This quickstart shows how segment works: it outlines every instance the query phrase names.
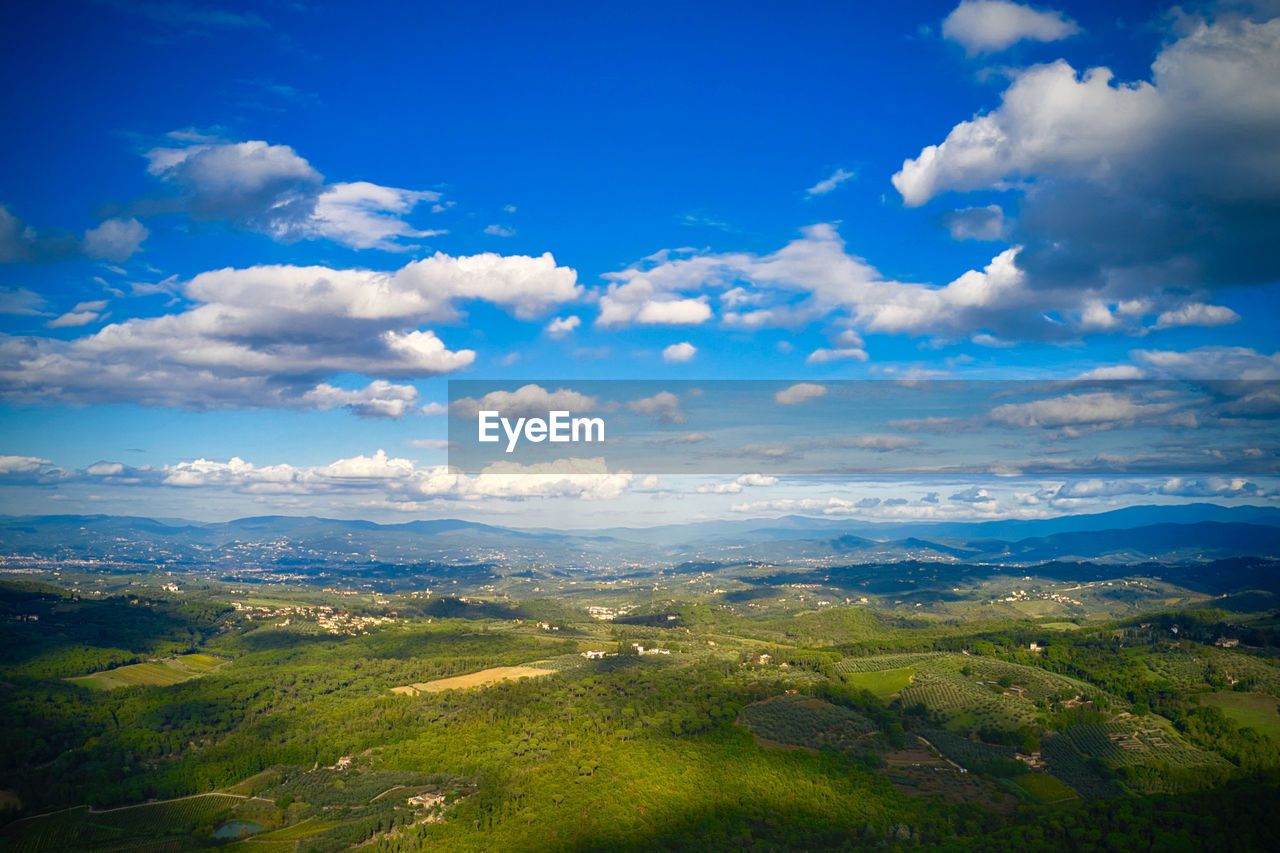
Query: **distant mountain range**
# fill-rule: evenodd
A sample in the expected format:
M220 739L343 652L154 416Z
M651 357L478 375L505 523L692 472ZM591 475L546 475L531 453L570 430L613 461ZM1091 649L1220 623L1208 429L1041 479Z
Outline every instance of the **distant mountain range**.
M1280 508L1195 504L1175 506L1138 506L1097 514L973 523L945 522L882 523L789 516L781 518L698 522L660 527L560 530L510 528L454 519L385 524L308 517L268 516L213 523L114 516L0 516L0 555L41 560L92 560L174 566L190 565L284 567L436 563L516 567L534 565L571 570L624 563L659 567L687 562L859 563L915 561L1018 565L1057 561L1194 564L1241 557L1280 557Z

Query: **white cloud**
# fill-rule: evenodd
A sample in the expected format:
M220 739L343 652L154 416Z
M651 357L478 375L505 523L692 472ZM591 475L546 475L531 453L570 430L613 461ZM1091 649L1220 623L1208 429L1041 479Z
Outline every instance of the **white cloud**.
M551 337L555 339L561 339L569 335L581 325L581 319L576 315L571 315L562 318L558 317L554 318L546 327L545 331Z
M811 197L823 195L830 193L843 183L855 177L856 173L842 169L844 168L837 168L834 173L806 190L806 196Z
M985 489L974 486L964 490L955 493L950 496L949 500L955 502L974 504L982 504L995 502L995 498Z
M969 55L1001 51L1020 41L1050 42L1060 40L1080 32L1078 25L1063 17L1062 13L1054 11L1040 11L1005 0L964 0L942 22L942 37L961 44Z
M271 145L263 140L236 143L203 143L177 147L157 147L147 152L148 172L180 191L185 210L198 220L224 220L283 239L294 239L305 235L324 177L288 145Z
M1082 380L1128 380L1144 378L1144 370L1133 365L1115 365L1101 367L1082 372L1076 378Z
M606 327L631 324L652 325L697 325L710 319L713 313L704 298L666 298L661 294L655 294L646 281L641 279L621 285L611 285L608 292L599 299L600 311L595 324Z
M1014 427L1037 427L1049 429L1063 428L1069 434L1106 429L1143 423L1156 423L1195 426L1196 420L1193 412L1183 411L1179 403L1155 403L1141 401L1128 394L1111 392L1088 392L1021 403L1003 404L992 409L990 415L992 421Z
M414 191L382 186L362 181L328 186L318 195L309 225L312 234L359 249L374 248L395 251L405 251L417 247L410 244L395 242L403 238L416 239L447 233L439 230L414 230L403 219L419 202L439 200L441 194L430 191Z
M600 297L599 326L613 326L654 320L701 322L712 318L706 290L719 289L723 325L748 330L775 327L801 327L823 317L833 317L839 324L877 332L963 336L984 333L1010 339L1067 339L1090 327L1083 319L1087 304L1099 301L1096 295L1078 288L1033 289L1017 262L1021 248L1016 246L999 253L982 271L970 270L945 286L887 281L863 260L850 254L833 224L817 224L802 229L802 236L765 257L744 253L686 255L664 251L627 270L605 276L614 281ZM856 343L836 341L833 351L816 356L817 363L838 357L859 358L860 338ZM1139 319L1129 315L1113 331L1128 330Z
M51 464L49 460L38 457L6 455L0 455L0 474L33 473Z
M1072 499L1085 498L1108 497L1137 494L1148 494L1153 490L1148 484L1134 481L1110 481L1094 478L1083 480L1078 480L1065 483L1052 490L1049 496L1058 499L1068 498Z
M12 399L53 399L81 403L129 400L143 404L211 408L227 406L280 406L310 408L339 399L320 380L344 372L380 379L427 377L457 370L474 362L472 350L451 351L433 331L419 328L425 322L457 319L466 300L489 301L526 320L580 294L574 270L557 266L549 254L537 258L488 254L456 258L438 253L394 272L318 267L269 266L204 272L180 287L188 307L177 313L112 323L96 333L65 342L48 338L7 338L0 341L0 392ZM342 402L362 414L388 413L400 404L379 395ZM91 318L69 316L62 324Z
M1038 290L1073 289L1110 302L1161 294L1164 302L1199 288L1274 281L1280 273L1280 256L1268 249L1280 223L1280 97L1271 82L1280 76L1280 17L1260 23L1225 13L1212 22L1183 15L1181 38L1171 39L1154 59L1150 81L1118 82L1107 67L1079 72L1063 60L1017 71L996 109L955 125L942 143L925 147L892 178L906 205L918 206L948 191L1003 190L1019 192L1020 209L1008 237L1025 248L1017 260Z
M727 482L729 483L711 484L704 484L700 485L696 488L696 492L700 494L739 494L742 490L742 485L736 482Z
M483 233L490 236L511 237L515 235L515 230L496 224L490 224L483 229Z
M541 386L529 383L512 392L501 390L490 392L477 400L473 398L462 398L452 402L451 409L458 417L473 418L481 411L500 411L504 417L523 417L546 416L549 411L567 411L576 415L586 415L598 408L599 403L596 398L565 388L558 388L552 392Z
M688 342L680 342L682 343L673 344L663 349L662 356L664 361L670 363L688 362L694 357L697 352L697 348Z
M1219 326L1237 323L1241 318L1235 311L1224 306L1212 305L1201 303L1191 303L1172 310L1163 312L1157 317L1156 328L1161 329L1188 326Z
M631 401L626 404L626 408L632 412L651 416L659 422L680 424L688 422L688 416L680 409L678 396L668 391L661 391L651 396Z
M83 243L84 252L87 257L108 260L117 263L122 263L134 254L149 234L149 230L136 219L132 218L128 219L113 218L105 221L100 225L85 232Z
M122 474L125 469L123 463L113 462L99 462L89 466L86 470L86 473L92 476L114 476Z
M431 236L444 232L416 230L403 219L420 202L439 202L440 193L387 187L363 181L325 185L323 176L288 145L272 145L264 141L228 142L205 140L179 147L157 147L147 153L148 171L178 192L176 197L152 201L150 210L181 209L198 221L225 221L239 228L261 232L283 241L317 238L332 240L357 249L407 250L416 246L399 241Z
M361 390L345 390L326 384L319 385L302 395L301 401L320 411L342 406L362 417L381 417L400 418L411 410L418 400L418 391L411 385L396 385L383 380L375 380Z
M99 318L99 313L92 311L74 311L65 313L52 320L48 321L45 325L50 328L78 327L86 325L95 321Z
M1238 347L1201 347L1185 352L1153 350L1136 350L1131 353L1132 357L1158 378L1208 379L1271 380L1280 379L1280 351L1267 356L1250 348Z
M136 252L150 232L135 219L112 218L85 232L83 239L78 239L68 233L40 231L28 225L15 215L5 205L0 205L0 263L55 261L83 258L123 262Z
M819 383L798 383L778 392L774 396L775 403L782 405L793 405L824 396L827 392L827 388Z
M865 349L854 347L846 348L820 348L812 352L806 359L807 364L819 364L845 360L854 360L866 363L869 357Z
M1268 492L1255 483L1240 477L1227 478L1221 477L1213 477L1200 479L1175 477L1169 479L1158 490L1163 495L1190 497L1214 497L1223 498L1246 497L1261 497L1268 496Z
M740 494L744 487L766 487L776 485L779 481L777 477L764 475L759 473L750 473L738 476L735 480L726 483L710 484L703 484L697 487L696 492L702 494Z

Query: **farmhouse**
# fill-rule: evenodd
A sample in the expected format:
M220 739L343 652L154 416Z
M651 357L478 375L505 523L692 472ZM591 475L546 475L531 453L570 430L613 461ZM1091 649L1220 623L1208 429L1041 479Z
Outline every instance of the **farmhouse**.
M445 798L444 794L430 793L425 793L408 798L407 802L409 806L429 808L444 802Z

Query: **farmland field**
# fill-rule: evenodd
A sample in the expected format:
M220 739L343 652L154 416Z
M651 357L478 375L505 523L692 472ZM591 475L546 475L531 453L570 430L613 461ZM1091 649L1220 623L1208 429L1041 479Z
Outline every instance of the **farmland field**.
M211 672L225 664L225 660L206 654L197 653L156 661L134 664L67 679L72 682L96 689L110 690L120 687L143 685L166 686L182 682Z
M878 698L885 699L897 694L911 683L914 671L911 667L873 672L857 673L851 673L844 675L844 681L852 686L868 690Z
M506 680L514 680L552 674L556 670L527 666L507 666L491 668L469 674L425 682L418 682L408 685L392 688L392 692L402 695L417 695L421 693L434 693L446 690L486 686Z
M1075 791L1070 787L1051 775L1044 773L1029 773L1012 778L1011 781L1034 797L1039 803L1060 803L1080 799Z
M245 802L243 798L216 793L156 803L132 806L98 812L81 807L23 821L6 828L7 839L0 835L0 842L7 842L6 849L28 853L82 849L111 849L126 850L149 849L147 843L168 836L191 834L197 827L211 824Z
M1265 694L1223 691L1201 696L1201 703L1219 706L1238 726L1254 728L1257 732L1280 740L1280 700Z

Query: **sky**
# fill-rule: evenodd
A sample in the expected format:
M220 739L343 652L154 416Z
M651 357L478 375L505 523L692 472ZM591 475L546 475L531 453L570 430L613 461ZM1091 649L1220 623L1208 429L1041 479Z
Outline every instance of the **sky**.
M1279 498L1276 318L1280 299L1280 3L1018 3L1001 0L909 3L238 3L17 1L0 38L7 79L0 102L11 129L0 138L0 513L108 513L211 520L276 513L394 521L446 517L570 527L802 513L862 519L1038 517L1142 503L1200 500L1274 505ZM1021 381L1020 399L975 412L929 415L1016 432L997 438L986 468L889 462L866 478L833 457L826 477L742 453L737 475L723 465L736 428L775 426L750 444L822 442L769 415L786 389L830 406L845 382ZM685 475L582 448L560 469L514 464L480 475L448 466L450 380L482 383L541 402L570 393L652 421L704 411L680 435L716 434L721 463ZM941 454L947 427L905 428L893 415L862 425L831 408L817 419L847 450ZM726 381L781 383L760 398L707 406ZM1026 464L1031 446L1041 455L1075 453L1078 466ZM1251 380L1205 392L1161 383ZM1029 406L1019 422L995 413L1000 405ZM1163 417L1159 441L1142 433Z

